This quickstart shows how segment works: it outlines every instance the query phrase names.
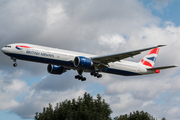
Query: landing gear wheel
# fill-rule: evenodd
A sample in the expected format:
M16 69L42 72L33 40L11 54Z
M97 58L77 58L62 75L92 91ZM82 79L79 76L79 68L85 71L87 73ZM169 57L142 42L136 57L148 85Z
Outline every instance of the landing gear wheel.
M98 75L98 73L94 73L94 77L97 77Z
M75 79L78 79L79 75L77 75L76 74Z
M77 75L76 74L75 79L81 80L81 76L79 75Z
M86 78L84 77L82 77L81 81L86 81Z
M97 77L97 78L101 78L102 76L102 74L98 74Z
M17 63L14 63L13 66L16 67L17 65Z
M78 80L81 80L82 78L82 76L78 76Z
M13 57L10 58L12 59L14 63L13 66L16 67L17 65L16 61L17 59Z
M91 72L91 74L90 72L91 76L94 76L95 72Z

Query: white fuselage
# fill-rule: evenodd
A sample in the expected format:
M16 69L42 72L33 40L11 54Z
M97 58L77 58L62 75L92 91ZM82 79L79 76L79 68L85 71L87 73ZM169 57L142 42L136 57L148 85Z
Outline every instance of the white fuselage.
M17 59L30 61L42 63L57 65L62 66L68 70L68 69L72 69L77 70L80 68L75 67L73 63L75 57L80 56L86 57L91 59L92 57L96 57L97 55L86 54L84 53L76 52L65 50L54 48L47 47L36 45L21 43L17 43L15 44L10 44L5 47L2 48L2 52L11 57ZM99 72L102 72L114 74L129 76L134 75L151 74L155 72L154 71L150 71L145 68L142 64L128 61L121 60L121 61L114 62L108 63L108 67L101 71ZM90 72L94 70L93 68L89 68L91 69L86 69L82 71L89 72Z

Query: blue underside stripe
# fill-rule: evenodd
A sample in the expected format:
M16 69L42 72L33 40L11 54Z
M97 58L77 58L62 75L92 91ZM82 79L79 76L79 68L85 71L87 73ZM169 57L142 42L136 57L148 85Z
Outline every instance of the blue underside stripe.
M38 57L34 56L25 55L17 54L11 54L7 53L5 54L11 57L14 57L18 59L23 60L29 61L42 63L49 64L64 66L72 68L74 68L73 62L58 60L47 58ZM102 72L114 74L118 75L131 76L138 75L142 75L140 74L128 71L121 70L117 69L107 68L103 70L102 71Z
M102 71L102 72L114 74L119 75L129 76L142 75L140 74L128 71L121 70L117 69L107 68Z
M9 54L5 53L9 56L11 56L21 60L23 60L35 62L43 63L48 64L61 65L74 67L73 63L71 62L58 60L54 59L46 58L39 57L26 55L16 54Z

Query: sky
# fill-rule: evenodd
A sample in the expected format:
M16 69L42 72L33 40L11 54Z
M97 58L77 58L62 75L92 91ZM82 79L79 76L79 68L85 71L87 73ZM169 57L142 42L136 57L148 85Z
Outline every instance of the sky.
M180 66L179 62L180 58L179 54L180 48L180 22L179 9L180 1L178 0L103 0L54 0L0 0L0 48L10 43L28 43L63 49L99 55L106 55L130 51L143 48L150 47L160 44L165 44L166 46L161 48L156 62L155 67L170 65L175 65ZM47 72L47 65L43 64L17 60L18 67L14 68L12 59L0 52L0 116L1 120L33 120L36 112L41 112L50 102L54 105L67 99L77 98L87 92L91 94L95 99L97 94L100 94L110 106L113 112L111 116L113 117L129 113L138 110L142 110L149 113L160 120L164 117L169 120L178 120L180 117L180 71L179 67L166 70L162 70L160 74L127 77L102 73L103 77L99 79L91 76L87 73L82 74L88 79L84 83L73 78L78 72L71 70L61 75L52 75ZM126 60L138 62L148 53L144 51L142 54Z

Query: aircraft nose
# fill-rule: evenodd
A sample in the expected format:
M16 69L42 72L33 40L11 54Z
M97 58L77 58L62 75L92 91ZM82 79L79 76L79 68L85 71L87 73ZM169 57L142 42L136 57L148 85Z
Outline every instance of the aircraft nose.
M5 48L4 47L0 50L4 53L5 52Z
M0 50L4 53L8 53L8 49L4 47Z

